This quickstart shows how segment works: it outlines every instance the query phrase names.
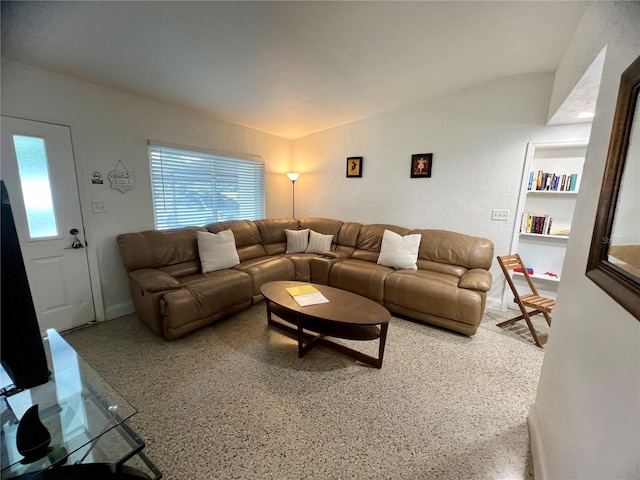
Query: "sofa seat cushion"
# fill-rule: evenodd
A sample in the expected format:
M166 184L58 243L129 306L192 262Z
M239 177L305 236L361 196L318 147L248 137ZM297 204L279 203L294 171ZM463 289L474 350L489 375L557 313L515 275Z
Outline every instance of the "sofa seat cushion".
M275 256L271 257L263 257L243 262L233 268L246 273L253 279L253 296L261 296L260 289L263 284L271 281L288 280L295 280L295 274L294 263L284 256Z
M252 281L248 274L232 269L225 269L203 275L201 281L190 282L180 289L168 292L162 296L161 311L164 318L163 324L166 338L173 338L172 330L180 330L188 324L219 313L232 310L241 305L246 307L252 303Z
M346 259L338 261L333 264L329 273L329 286L343 289L361 295L378 302L382 304L384 297L384 288L385 278L394 271L393 269L367 261L361 260Z
M404 270L394 272L386 277L384 291L385 306L393 311L395 305L412 311L421 312L465 323L476 324L480 323L485 301L485 293L458 287L460 279L456 276L438 272L420 270L414 271Z

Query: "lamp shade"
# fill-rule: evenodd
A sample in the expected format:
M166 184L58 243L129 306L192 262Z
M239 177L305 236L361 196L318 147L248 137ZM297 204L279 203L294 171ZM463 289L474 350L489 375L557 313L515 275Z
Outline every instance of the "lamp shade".
M292 182L294 182L299 178L300 174L301 173L288 173L286 174Z

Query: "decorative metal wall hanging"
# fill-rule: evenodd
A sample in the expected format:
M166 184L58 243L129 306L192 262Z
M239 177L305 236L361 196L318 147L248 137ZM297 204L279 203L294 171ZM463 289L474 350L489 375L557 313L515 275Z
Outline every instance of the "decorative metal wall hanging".
M130 173L124 165L120 159L116 166L113 170L109 172L108 177L112 189L116 189L123 193L124 193L128 190L133 189L135 181L133 174Z

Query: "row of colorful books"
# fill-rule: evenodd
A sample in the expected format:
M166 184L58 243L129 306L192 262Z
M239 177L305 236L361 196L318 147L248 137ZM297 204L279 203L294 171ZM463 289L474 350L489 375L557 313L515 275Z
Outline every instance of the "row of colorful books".
M559 174L544 172L540 170L530 172L528 184L528 191L575 191L577 185L578 175L577 173L569 174Z
M520 233L530 233L546 235L550 235L551 233L552 217L548 216L541 216L526 212L522 214L520 229Z

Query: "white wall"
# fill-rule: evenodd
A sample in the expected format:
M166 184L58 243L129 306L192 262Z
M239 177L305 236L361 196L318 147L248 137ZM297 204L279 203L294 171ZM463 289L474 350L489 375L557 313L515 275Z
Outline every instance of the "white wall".
M296 140L288 140L217 120L202 115L3 60L2 71L2 114L63 124L71 127L93 275L102 292L98 302L98 318L112 318L132 311L125 273L120 261L115 240L118 233L154 228L146 140L153 139L198 147L263 155L267 168L267 217L290 216L291 184L283 173L292 169L303 172L296 184L296 216L320 216L370 223L388 223L417 228L444 228L493 239L497 255L509 252L526 142L553 142L587 138L589 126L585 124L544 127L553 76L542 74L504 78L408 109L381 115ZM135 189L124 194L105 185L91 185L89 177L91 171L100 171L105 175L116 166L120 159L136 177ZM410 179L410 155L434 152L433 176L429 179ZM346 156L364 155L363 178L345 179ZM494 287L489 295L489 305L500 306L503 284L498 269L494 267ZM512 214L509 222L490 221L491 208L507 208ZM109 213L91 214L90 201L106 201Z
M600 92L578 199L549 341L547 346L536 400L529 420L537 479L640 479L640 323L586 277L585 271L596 212L597 198L602 179L621 74L640 53L640 2L595 2L589 8L579 27L556 75L558 88L577 82L583 71L582 66L588 65L606 44L607 49Z
M545 143L588 139L590 124L581 124L549 127L545 126L553 78L550 73L501 78L415 107L377 116L292 141L294 168L303 173L296 184L296 212L301 216L321 216L367 223L388 223L413 228L441 228L489 238L494 242L496 255L509 254L527 142ZM432 178L410 178L410 158L414 153L434 153ZM488 305L498 307L501 303L504 283L498 267L493 266L494 286L489 294ZM363 156L363 178L346 178L346 159L350 156ZM509 209L509 222L491 221L491 209Z
M98 318L112 318L132 311L126 275L119 256L115 239L117 234L154 228L147 145L148 138L182 145L258 155L264 158L266 166L266 214L270 217L290 216L290 182L283 173L291 170L291 151L290 140L214 119L193 112L144 99L3 60L2 69L1 113L5 115L69 125L71 131L93 280L101 290L101 297L97 299ZM110 188L106 175L115 168L119 159L135 177L135 188L125 193ZM90 201L106 201L108 213L92 214ZM90 181L91 171L101 171L105 177L105 185L93 185Z

